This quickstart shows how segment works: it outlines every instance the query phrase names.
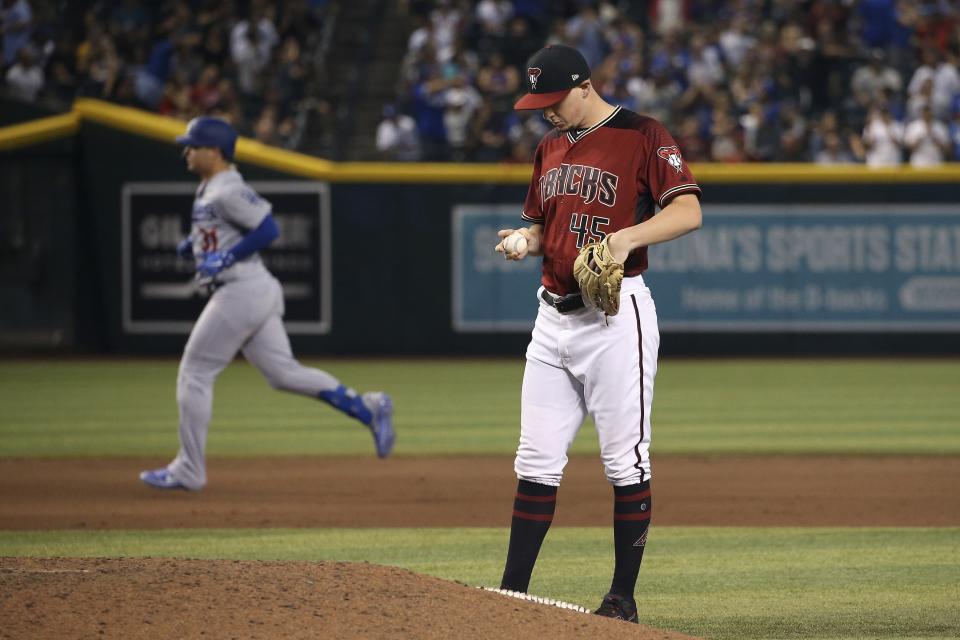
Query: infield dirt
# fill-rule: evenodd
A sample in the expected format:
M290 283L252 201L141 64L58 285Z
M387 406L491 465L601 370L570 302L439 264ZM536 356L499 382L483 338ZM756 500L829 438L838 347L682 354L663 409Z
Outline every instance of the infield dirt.
M395 568L367 564L150 559L0 558L0 638L104 637L109 638L628 638L674 640L689 636L530 603ZM158 466L156 459L0 459L0 530L75 529L293 527L380 527L509 526L515 483L511 460L505 457L399 457L383 461L364 457L213 458L209 466L210 485L202 492L156 491L139 483L138 471ZM661 457L654 459L654 525L753 526L960 526L960 459L953 457L894 458L842 456L775 457ZM559 495L555 526L610 526L612 496L596 456L572 457Z
M156 491L139 483L138 471L159 466L157 459L0 459L0 530L252 527L430 527L509 526L516 483L511 459L503 457L399 457L383 460L366 457L275 457L211 459L208 488L200 492ZM740 526L959 526L960 520L960 457L889 457L821 456L793 457L660 457L653 460L654 525ZM555 526L610 526L612 495L596 456L572 457L559 492Z
M401 638L434 639L473 638L631 638L643 640L684 640L689 636L518 600L397 568L367 564L146 559L0 558L0 638L314 638Z

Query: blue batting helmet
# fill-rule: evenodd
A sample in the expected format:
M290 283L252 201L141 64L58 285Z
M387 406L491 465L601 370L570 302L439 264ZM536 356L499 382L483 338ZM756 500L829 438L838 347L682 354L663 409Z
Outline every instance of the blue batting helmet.
M236 130L227 122L218 118L207 116L201 116L193 119L188 123L186 133L176 138L177 143L186 146L219 148L225 160L233 160L237 134Z

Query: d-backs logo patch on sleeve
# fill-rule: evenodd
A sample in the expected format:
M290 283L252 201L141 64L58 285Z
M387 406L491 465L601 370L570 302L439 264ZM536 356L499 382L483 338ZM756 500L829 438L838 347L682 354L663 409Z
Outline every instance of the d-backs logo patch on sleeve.
M668 162L675 170L678 174L682 171L683 163L682 157L679 148L675 146L667 146L658 148L657 152L658 156Z

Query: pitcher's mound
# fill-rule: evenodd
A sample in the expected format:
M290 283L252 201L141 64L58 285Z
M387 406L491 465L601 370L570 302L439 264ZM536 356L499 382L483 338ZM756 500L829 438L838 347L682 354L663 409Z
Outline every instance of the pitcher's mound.
M283 562L133 558L84 559L74 558L0 558L0 638L108 637L113 638L381 638L603 638L684 639L688 636L524 601L392 567L340 562Z

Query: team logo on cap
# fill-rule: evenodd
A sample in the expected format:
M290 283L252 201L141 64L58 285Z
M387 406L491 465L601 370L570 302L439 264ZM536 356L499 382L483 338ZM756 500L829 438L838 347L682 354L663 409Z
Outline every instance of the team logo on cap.
M536 87L538 78L541 74L541 68L528 68L527 71L529 81L531 86L531 90L536 90Z
M665 160L675 169L677 173L681 173L683 162L679 148L677 146L659 147L657 153L659 157Z

